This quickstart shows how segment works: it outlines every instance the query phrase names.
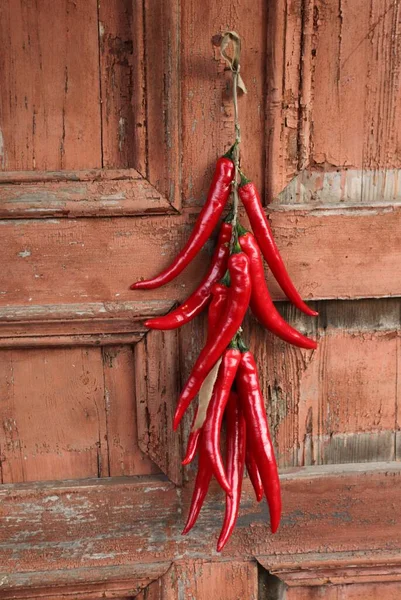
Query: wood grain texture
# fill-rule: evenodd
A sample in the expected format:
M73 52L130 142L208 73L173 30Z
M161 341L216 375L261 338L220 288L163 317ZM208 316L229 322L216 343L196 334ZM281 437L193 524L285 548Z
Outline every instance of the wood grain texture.
M139 475L156 473L160 471L156 466L140 449L138 444L137 423L137 414L135 398L135 385L137 379L142 379L143 375L134 362L134 348L126 345L107 348L102 349L104 376L105 408L107 428L108 454L109 475L113 477L118 476ZM145 358L145 364L152 359L151 354Z
M288 4L283 0L279 0L268 4L266 46L266 93L265 97L266 111L266 155L264 169L264 181L266 188L266 198L269 203L277 194L283 190L297 171L299 154L300 104L302 39L302 20L303 10L308 4L296 1Z
M135 377L135 390L138 436L139 446L144 453L160 467L161 471L166 474L171 481L177 484L182 484L181 449L180 432L174 432L172 426L176 403L179 393L179 356L178 333L174 331L151 331L142 342L136 345L134 351Z
M140 449L138 443L135 387L144 379L143 368L154 357L145 355L143 364L138 364L136 374L133 351L130 346L111 346L103 348L41 348L34 350L0 350L1 387L0 418L2 425L0 436L1 477L4 483L93 477L138 475L158 473L159 469ZM152 434L145 451L151 455L154 448L160 464L169 475L173 461L161 443L165 421L159 435ZM147 424L153 428L158 422L159 403L148 417ZM172 415L168 415L168 424L171 430ZM155 388L153 404L159 399ZM174 407L173 399L169 398L169 406ZM180 456L176 453L178 466Z
M0 169L5 170L46 170L92 168L101 167L101 152L97 8L95 0L82 3L76 3L65 0L55 3L49 0L37 4L9 1L2 2L0 20L0 44L1 48L0 77L5 93L1 94L0 124L1 138Z
M7 600L23 599L36 600L43 597L47 600L66 600L72 597L76 600L98 600L105 598L111 598L115 600L128 600L134 597L152 581L163 575L169 567L169 563L157 562L151 565L147 565L146 574L140 565L138 569L135 565L104 568L78 568L73 570L53 571L54 576L50 585L46 585L48 574L38 571L9 577L7 583L3 581L1 593L2 599Z
M43 305L11 306L0 309L0 347L16 346L20 347L68 345L103 345L118 344L123 341L127 343L139 341L146 331L142 320L164 314L170 310L174 304L170 301L151 301L90 303Z
M153 213L172 213L173 209L168 201L134 169L116 170L102 170L67 172L23 172L19 174L15 172L3 173L3 177L0 181L0 217L16 219L20 218L79 217L86 216L99 217L103 216L138 215Z
M228 29L235 30L241 35L243 46L241 61L241 71L249 93L239 99L239 110L242 127L242 167L263 188L263 172L265 157L264 122L265 51L266 3L261 0L253 2L251 11L246 2L236 0L226 5L207 0L201 3L193 2L182 3L182 47L181 51L182 71L182 133L183 159L182 192L185 203L191 205L202 204L206 196L216 161L234 142L234 129L230 73L224 71L226 64L221 58L219 49L212 46L211 37Z
M0 351L1 387L0 420L1 424L0 437L2 479L3 483L56 479L95 477L108 474L105 413L103 409L104 399L103 373L100 349L69 349Z
M314 98L312 115L313 127L313 142L311 160L317 163L327 163L338 166L352 166L356 168L399 168L401 157L399 146L401 131L399 111L401 102L400 85L401 45L398 40L401 29L401 11L398 2L375 0L371 2L368 11L363 0L342 1L340 5L335 0L328 2L315 2L314 58L313 81ZM326 119L329 111L331 118Z
M285 206L302 205L304 209L316 208L349 207L362 208L366 205L372 208L377 205L386 205L390 207L395 204L401 204L401 169L384 169L380 170L358 169L319 171L308 168L301 171L278 195L271 206Z
M138 38L133 36L132 26L132 13L137 10L137 2L135 6L129 1L120 2L116 0L101 0L99 4L98 14L99 22L100 68L102 135L102 166L106 168L128 168L135 165L135 136L137 128L143 126L140 121L137 125L138 117L132 109L132 102L134 79L134 55L138 50Z
M164 576L153 582L137 596L137 600L174 600L178 598L195 598L199 600L236 600L240 599L257 600L258 594L257 567L255 563L234 561L223 563L200 561L194 561L176 562Z
M1 558L3 589L7 589L7 582L18 582L28 571L43 570L43 585L53 585L58 572L68 569L97 567L99 576L104 568L114 565L116 569L133 565L145 575L150 563L170 561L184 556L188 559L208 558L212 555L223 512L221 493L213 486L195 529L183 538L180 533L192 491L187 488L182 492L171 483L156 477L146 478L112 479L71 483L28 485L6 485L1 488L0 554ZM300 543L305 553L321 553L321 560L333 560L333 554L355 550L381 553L382 558L399 550L401 522L396 509L389 515L387 508L397 503L400 491L400 466L395 463L376 465L309 468L282 475L284 510L281 531L273 537L268 532L266 504L256 506L250 485L245 485L238 527L227 547L225 558L246 560L254 555L267 566L271 560L277 568L296 553ZM316 536L317 523L320 531Z
M298 329L319 341L318 351L311 352L293 348L267 333L250 318L245 329L245 335L255 353L273 436L276 440L279 463L283 466L393 460L398 452L397 433L399 362L398 346L401 328L398 300L322 302L315 305L321 314L314 325L308 319L301 317L288 304L279 307L285 319Z
M277 569L274 565L274 561L270 561L269 568L271 573L290 588L294 587L298 590L302 587L319 587L328 583L335 585L374 583L397 581L401 581L401 571L396 553L391 553L385 557L375 552L371 552L367 555L357 550L352 552L335 554L330 561L319 559L319 554L298 555L292 559L289 557L287 564L283 564L282 559L277 560L282 563ZM263 557L261 560L263 565Z
M380 177L380 169L399 168L401 159L399 139L401 134L399 113L401 104L400 83L401 45L399 41L401 14L398 2L372 0L368 8L363 0L320 1L314 0L287 2L279 0L269 5L267 32L267 91L266 95L267 137L266 187L268 202L282 192L298 170L309 166L312 172L340 169L343 177L347 177L347 169L375 170Z
M181 28L180 2L176 0L160 0L156 3L151 0L145 0L143 13L139 12L138 20L143 14L143 34L146 46L144 59L146 98L146 148L147 154L146 175L150 182L178 209L181 204L181 166L182 162L181 147L181 76L180 66Z

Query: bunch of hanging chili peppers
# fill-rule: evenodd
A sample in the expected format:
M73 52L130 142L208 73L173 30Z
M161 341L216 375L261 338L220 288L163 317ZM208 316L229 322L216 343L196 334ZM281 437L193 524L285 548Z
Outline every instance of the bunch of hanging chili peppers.
M198 452L198 470L189 513L183 533L187 533L195 524L205 498L213 474L226 494L226 508L224 522L216 550L221 551L232 533L238 516L243 475L245 464L258 501L265 495L269 506L271 531L275 532L279 525L281 514L281 498L279 478L254 356L241 337L243 320L248 306L262 325L286 342L302 348L315 349L316 343L293 328L282 318L273 303L265 281L262 255L287 298L306 315L318 315L304 303L289 277L275 242L255 185L241 174L241 182L238 188L238 194L246 210L253 232L245 230L230 213L222 222L216 247L209 270L199 286L182 305L168 315L146 321L146 326L153 329L171 330L186 324L208 306L208 338L180 395L174 418L174 430L178 427L185 411L199 392L199 401L189 437L187 450L183 465L189 464ZM227 204L235 180L235 168L233 160L234 145L228 154L219 159L205 205L200 213L188 242L170 266L155 278L134 283L130 289L154 289L172 281L195 257L215 229ZM220 450L220 434L224 414L226 418L226 450L225 465Z

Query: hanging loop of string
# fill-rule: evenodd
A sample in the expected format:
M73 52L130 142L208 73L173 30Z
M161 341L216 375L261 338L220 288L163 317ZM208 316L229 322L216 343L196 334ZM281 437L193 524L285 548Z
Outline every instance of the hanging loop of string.
M233 234L231 240L230 249L232 250L237 241L237 226L239 200L238 193L239 166L241 135L238 110L238 88L244 93L247 93L246 87L240 73L241 38L235 31L227 31L222 35L220 43L220 51L221 55L227 63L232 73L233 85L234 128L235 138L235 143L233 159L235 170L234 178L232 184L233 206L233 220L232 218ZM227 53L227 49L231 43L233 47L233 54L232 56Z

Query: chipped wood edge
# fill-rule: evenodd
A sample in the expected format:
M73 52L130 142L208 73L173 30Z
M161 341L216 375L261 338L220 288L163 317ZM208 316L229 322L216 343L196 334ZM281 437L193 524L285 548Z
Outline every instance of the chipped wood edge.
M344 465L303 468L282 473L283 496L291 498L290 504L285 511L282 530L273 538L267 533L266 514L260 514L252 498L252 489L248 482L244 482L243 509L239 518L237 531L223 556L213 551L217 520L222 514L215 487L200 516L197 530L184 538L180 535L180 513L187 510L191 494L190 486L180 490L162 476L125 477L72 481L6 484L0 488L0 497L3 515L0 525L0 557L6 571L0 573L2 596L12 590L15 598L29 597L31 569L37 560L42 560L45 546L48 564L58 564L58 568L45 570L37 587L54 587L66 581L65 567L67 547L71 544L74 529L79 528L84 542L78 549L74 547L74 563L78 561L87 585L108 579L112 571L116 581L131 569L141 579L153 576L155 568L165 569L168 564L185 559L229 560L239 557L243 560L257 559L263 566L280 577L289 585L318 585L323 581L339 582L397 580L401 572L400 531L401 522L396 512L392 515L393 523L388 522L386 490L391 490L391 502L398 496L401 483L401 463L386 462L363 465ZM347 538L348 522L343 519L323 530L315 518L333 519L348 498L351 502L349 509L358 521L357 528L365 543L355 552L356 537ZM303 501L303 511L291 516L303 489L310 490L311 480L315 489L321 491L316 497L320 507L309 508L309 501ZM309 535L304 554L294 554L294 540L312 526L320 527L319 536ZM32 520L46 513L40 538L31 530ZM156 540L161 564L155 566L153 548ZM379 517L378 527L370 529L367 540L365 529ZM16 559L9 557L10 542L13 546ZM64 529L60 520L68 519L68 531ZM333 533L339 526L341 532L338 541ZM17 540L21 526L23 536L21 542ZM96 516L95 530L93 524L93 510ZM95 573L93 561L99 559ZM99 520L103 514L103 525Z
M301 207L320 208L340 207L347 208L373 208L401 204L401 169L360 170L354 169L342 169L325 171L306 168L291 180L288 184L277 196L272 203L271 208L284 207L294 210Z
M174 484L181 485L183 480L183 467L181 463L181 429L174 433L173 420L176 403L179 393L179 335L177 330L165 331L151 330L141 342L134 347L135 381L136 421L139 448L147 455Z
M131 344L140 341L147 331L143 324L145 319L167 313L174 306L175 302L151 300L150 301L97 303L56 305L24 306L5 307L0 309L0 348L22 347L61 346L97 346L119 344Z
M71 570L56 570L52 572L53 576L51 585L44 585L49 577L49 571L43 572L38 571L25 573L10 574L0 580L0 592L2 600L12 600L16 599L35 600L51 596L52 600L63 599L68 595L77 600L87 600L88 598L105 596L109 598L119 597L131 597L135 596L153 581L157 580L165 574L171 566L172 562L156 562L151 564L125 565L116 565L109 568L78 568Z
M330 584L337 585L360 583L388 582L401 580L401 562L399 553L389 551L367 553L356 551L323 555L315 554L301 554L290 557L267 558L262 556L257 556L257 561L272 574L277 576L290 587L300 587L305 586L310 587Z
M31 219L57 217L62 218L127 216L160 215L177 213L176 209L170 201L134 169L117 170L95 169L97 170L57 172L7 172L0 174L0 219Z

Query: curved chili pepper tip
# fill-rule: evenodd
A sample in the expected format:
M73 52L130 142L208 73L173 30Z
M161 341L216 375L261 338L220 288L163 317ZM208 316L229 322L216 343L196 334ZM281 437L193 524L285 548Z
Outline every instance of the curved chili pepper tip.
M191 463L195 456L198 449L200 439L201 429L193 431L193 429L190 433L188 441L186 453L184 458L181 464L185 466ZM197 412L195 415L192 427L196 421Z
M166 330L171 330L182 326L194 319L203 309L208 303L211 297L211 291L214 285L225 273L229 256L229 244L232 233L232 225L228 223L222 223L215 251L208 271L200 284L192 294L177 308L166 315L148 320L145 325L151 329Z
M256 240L252 234L249 233L239 238L240 244L243 249L249 257L252 287L251 300L250 305L252 311L261 324L273 333L285 341L299 347L309 349L317 349L317 343L303 335L288 324L281 316L272 302L265 280L264 270L260 250Z
M217 224L227 203L231 190L234 173L234 165L232 160L223 157L218 159L213 178L206 201L199 214L195 225L188 241L169 266L157 276L147 280L138 281L131 285L130 289L156 289L168 283L173 280L183 271L199 252L211 235Z
M232 497L226 497L226 510L223 524L217 545L217 551L220 552L228 541L234 529L238 517L243 477L246 449L246 424L238 400L238 395L232 391L227 405L226 416L226 462L227 476L233 492Z
M288 299L300 310L306 314L312 316L316 316L316 312L309 308L302 299L290 278L273 236L271 228L262 206L260 196L253 181L239 187L239 196L246 210L253 231L265 259L272 273Z
M243 353L236 379L237 388L246 423L248 439L256 462L269 508L271 529L272 533L276 532L280 523L281 511L281 500L280 483L277 466L267 420L264 400L261 392L255 360L251 352Z

